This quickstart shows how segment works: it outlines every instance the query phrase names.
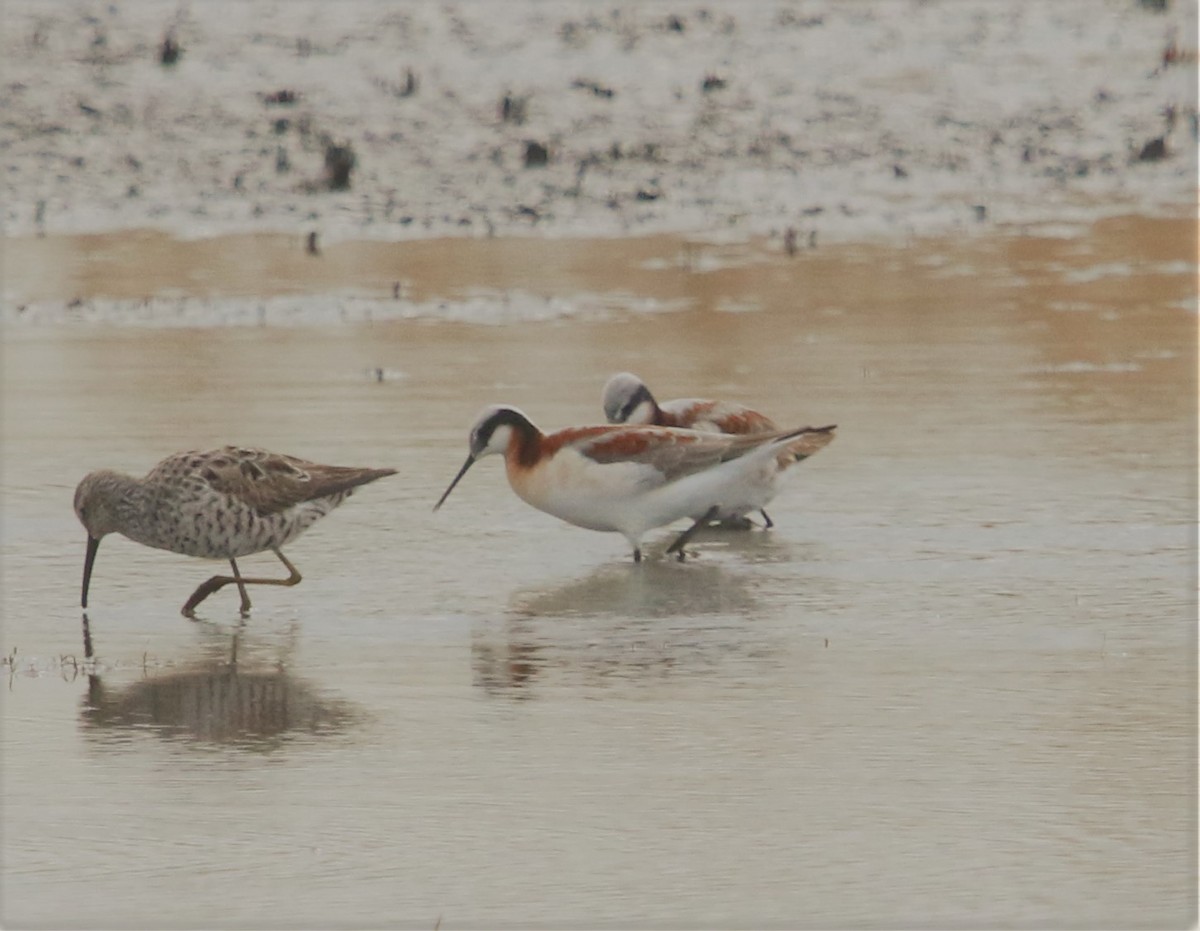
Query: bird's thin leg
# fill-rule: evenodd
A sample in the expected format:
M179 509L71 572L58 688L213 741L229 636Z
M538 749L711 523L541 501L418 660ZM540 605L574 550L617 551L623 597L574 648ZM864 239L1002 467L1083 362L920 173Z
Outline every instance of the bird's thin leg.
M195 618L194 609L210 595L226 585L238 581L232 577L228 576L214 576L198 586L182 608L181 612L184 617L191 619Z
M289 571L289 576L285 579L253 578L238 578L239 586L254 584L261 584L287 586L294 586L302 580L302 576L295 567L282 553L279 549L271 549ZM246 598L243 607L243 611L249 607L249 602ZM235 567L235 574L238 572Z
M272 549L275 554L289 571L290 575L285 579L242 578L234 564L235 576L215 576L200 585L184 605L182 611L183 617L194 618L194 608L210 595L229 584L237 584L242 594L242 612L247 612L250 605L244 586L250 584L261 584L293 586L303 580L301 575L279 549Z
M235 559L231 558L230 563L235 581L238 587L241 599L241 614L244 616L248 615L251 607L251 603L245 587L245 583L240 574Z
M720 509L717 505L713 505L690 527L681 533L677 539L667 548L666 553L677 552L679 561L685 561L685 552L683 548L695 532L715 518Z
M289 586L293 586L297 584L302 580L302 576L295 567L282 553L279 549L272 549L275 554L289 571L289 578L286 580L276 580L278 581L266 580L268 584L277 584Z
M773 522L765 510L766 509L760 509L760 513L764 519L765 523L764 529L769 529L775 526Z

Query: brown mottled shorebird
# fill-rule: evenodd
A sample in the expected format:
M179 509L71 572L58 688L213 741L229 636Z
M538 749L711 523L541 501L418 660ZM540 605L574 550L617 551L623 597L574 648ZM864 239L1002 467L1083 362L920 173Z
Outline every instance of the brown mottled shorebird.
M212 577L198 587L182 608L182 615L193 619L195 606L228 583L238 585L243 616L252 606L245 587L250 584L295 586L302 578L280 549L344 501L359 486L392 474L396 470L330 466L260 449L228 446L214 450L179 452L159 462L143 479L104 469L87 474L75 490L74 511L89 534L82 583L82 606L86 609L91 572L101 538L115 531L138 543L194 557L229 560L234 575ZM272 550L291 574L286 579L242 578L235 558Z
M612 376L605 385L602 396L603 409L609 422L664 426L735 435L761 434L777 432L780 428L773 420L755 410L734 403L694 398L682 398L659 404L644 382L634 374L623 372ZM723 513L719 519L728 523L750 526L743 515ZM764 510L760 509L766 528L774 526L773 522Z

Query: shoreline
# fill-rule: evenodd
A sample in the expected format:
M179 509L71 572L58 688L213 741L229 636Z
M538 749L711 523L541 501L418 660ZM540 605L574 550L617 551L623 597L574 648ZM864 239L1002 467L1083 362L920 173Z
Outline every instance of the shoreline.
M702 282L724 282L725 306L730 310L755 289L747 276L773 276L795 281L805 300L815 297L835 306L848 274L873 263L946 268L946 274L961 275L1000 256L1055 252L1079 281L1124 279L1151 274L1195 277L1200 223L1191 216L1153 217L1131 214L1096 221L1080 233L1060 225L991 231L977 236L929 236L903 242L861 242L804 248L789 256L779 241L768 237L725 240L661 234L615 239L540 239L535 237L451 238L388 242L373 240L334 243L309 253L304 237L254 233L184 240L151 229L91 235L17 238L5 241L6 280L1 322L17 327L78 323L108 323L139 326L288 325L416 320L496 324L679 311L704 303ZM1196 311L1194 290L1184 309Z

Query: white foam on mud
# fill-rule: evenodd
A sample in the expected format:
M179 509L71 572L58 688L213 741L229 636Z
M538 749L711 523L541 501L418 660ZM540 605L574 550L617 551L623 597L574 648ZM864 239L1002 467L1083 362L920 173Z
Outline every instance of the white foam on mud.
M687 301L666 301L621 293L599 294L581 293L569 296L543 296L517 290L496 291L477 289L460 298L419 302L348 295L314 295L238 298L159 297L134 300L97 299L64 301L41 301L18 305L7 303L0 307L0 325L52 326L97 325L122 327L295 326L317 326L346 323L369 324L405 320L451 322L492 325L555 321L578 318L603 319L621 313L658 313L678 311L690 305Z
M319 231L322 241L495 235L612 236L680 230L731 239L795 229L801 243L975 231L1030 223L1066 232L1107 215L1195 210L1196 74L1194 61L1163 65L1168 46L1194 53L1196 4L1177 0L1161 14L1134 0L885 0L653 4L567 0L404 4L367 0L163 4L154 0L6 0L0 42L4 89L2 215L8 235L158 227L188 238L248 230ZM318 191L327 141L349 142L358 158L348 192ZM184 51L171 68L158 63L158 45L169 29ZM549 148L545 167L523 167L529 139ZM505 94L526 111L523 123L500 118ZM1144 145L1164 136L1165 158L1140 160ZM296 94L291 105L267 102L281 90ZM409 69L416 92L404 92Z
M1033 370L1040 374L1084 374L1107 373L1131 373L1141 371L1142 367L1139 363L1128 361L1116 361L1100 363L1084 360L1075 360L1067 362L1039 367Z

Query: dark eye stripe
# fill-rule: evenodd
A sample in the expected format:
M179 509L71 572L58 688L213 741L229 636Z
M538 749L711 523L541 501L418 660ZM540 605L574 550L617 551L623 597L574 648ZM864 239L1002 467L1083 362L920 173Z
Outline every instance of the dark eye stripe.
M479 425L471 441L471 448L475 450L481 450L487 446L496 430L503 425L511 427L522 436L531 435L534 431L534 427L520 412L507 408L501 408Z
M645 385L640 385L625 406L622 407L619 413L619 419L626 422L632 415L638 406L644 402L649 402L653 407L654 403L654 399Z

